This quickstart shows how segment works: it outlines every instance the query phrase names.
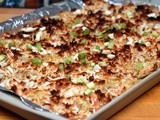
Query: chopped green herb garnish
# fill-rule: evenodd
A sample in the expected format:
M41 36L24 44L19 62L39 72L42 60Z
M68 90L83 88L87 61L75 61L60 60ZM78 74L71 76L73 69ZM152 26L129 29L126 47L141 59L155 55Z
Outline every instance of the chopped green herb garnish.
M86 64L86 60L84 59L82 59L80 60L81 64L85 65Z
M110 48L108 49L113 49L114 45L114 43L111 39L109 42L105 42L104 45L104 46Z
M31 45L30 43L26 45L27 49L31 50L33 46L32 47L32 43Z
M73 60L70 56L69 58L65 59L64 64L67 65L65 64L70 64Z
M148 31L146 30L144 30L142 35L147 36L148 35Z
M70 34L72 38L76 38L77 36L77 32L76 31L72 31L71 33L70 31Z
M102 37L103 33L104 32L98 31L97 34L98 37Z
M93 62L91 62L90 65L92 67L94 67L96 64Z
M91 82L87 84L87 87L90 89L95 89L95 87L96 87L94 82Z
M0 44L3 45L5 45L7 43L6 40L0 40Z
M62 64L59 64L59 69L60 71L64 71L65 67L64 64L60 63Z
M106 47L108 47L109 43L110 42L105 42L104 45Z
M88 96L92 93L92 90L88 89L83 93Z
M77 83L84 83L83 77L82 79L81 77L77 79Z
M101 49L99 45L96 45L95 48L96 50L100 50Z
M144 40L141 39L137 42L140 44L145 44Z
M80 18L76 18L75 20L75 24L77 24L81 23L81 19Z
M42 48L41 43L36 43L35 47L37 48L39 52L41 52L43 47Z
M126 12L128 18L133 18L134 16L134 11L128 10Z
M101 31L97 32L97 36L105 40L108 40L109 38L107 34L103 32L99 32Z
M72 28L73 27L73 23L69 23L68 26L68 28Z
M144 67L142 62L138 62L140 63L137 63L136 68L138 69L142 69Z
M9 43L8 46L10 48L15 46L15 43L13 41Z
M160 34L159 34L155 31L153 31L152 34L154 37L159 37L160 35Z
M4 61L6 59L6 55L4 54L0 54L0 62Z
M87 40L85 39L84 38L81 42L81 44L85 45L86 43L87 45Z
M106 31L109 31L113 29L113 26L107 26L106 29Z
M90 31L90 29L86 28L83 32L83 34L84 36L89 35Z
M103 34L102 38L106 41L110 39L109 38L107 34Z
M35 58L31 60L32 64L39 65L43 64L42 63L42 60L39 58Z
M115 27L119 30L123 30L127 28L127 27L126 23L122 23L120 24L119 24Z
M105 61L101 61L100 63L99 61L99 65L102 67L104 67L108 65Z
M135 27L133 27L133 31L136 32L137 32L137 28Z
M114 42L111 40L110 39L108 46L109 49L113 49L114 45Z
M79 53L78 57L81 59L85 59L86 57L86 53Z

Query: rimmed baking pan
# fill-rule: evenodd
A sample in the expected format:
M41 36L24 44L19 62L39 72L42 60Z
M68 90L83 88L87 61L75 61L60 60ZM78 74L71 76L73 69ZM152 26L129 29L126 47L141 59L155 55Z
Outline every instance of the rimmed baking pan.
M89 120L93 119L98 120L102 120L107 119L117 112L118 111L130 103L142 94L160 82L160 69L159 69L149 75L142 80L141 80L132 87L130 88L125 92L119 96L115 98L110 102L97 111L87 118ZM62 2L52 5L48 7L42 8L28 14L27 14L10 19L9 20L5 22L0 24L0 30L1 34L8 31L8 30L13 29L13 30L20 27L25 24L38 19L39 18L43 16L49 15L50 16L54 15L60 11L70 10L74 8L82 8L83 4L83 2L79 0L77 1L71 0L67 0ZM16 96L12 94L2 91L0 91L0 105L14 112L27 119L36 119L40 120L48 119L63 120L67 119L61 116L56 113L45 111L41 111L35 110L29 107L22 103L22 101ZM153 1L153 5L157 2ZM132 2L136 3L136 0ZM116 1L112 0L114 1L112 2L118 2ZM148 2L147 0L146 3Z

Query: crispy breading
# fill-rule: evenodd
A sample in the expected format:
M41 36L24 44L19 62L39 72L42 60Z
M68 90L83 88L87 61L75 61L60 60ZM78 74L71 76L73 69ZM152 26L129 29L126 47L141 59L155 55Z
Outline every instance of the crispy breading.
M1 59L0 64L0 84L9 89L43 107L72 119L83 119L89 116L134 85L148 75L159 68L160 64L160 12L153 6L144 5L136 6L130 3L118 6L108 3L106 3L101 0L95 1L87 0L83 9L75 10L68 12L62 12L55 16L42 18L41 19L23 27L19 32L14 35L6 33L0 43L0 54L6 54L5 58Z

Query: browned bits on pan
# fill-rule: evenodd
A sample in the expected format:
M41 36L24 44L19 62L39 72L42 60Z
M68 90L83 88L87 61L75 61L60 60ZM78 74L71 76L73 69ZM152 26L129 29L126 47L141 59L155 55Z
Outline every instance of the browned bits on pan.
M120 55L123 57L127 59L130 59L131 57L131 53L130 46L128 45L124 45L121 51L121 53L124 55Z
M151 71L154 71L158 69L158 66L156 62L153 67L153 70Z
M61 98L59 94L60 92L60 90L53 90L50 92L52 96L51 95L51 100L56 103L58 103Z
M63 116L67 118L69 117L69 113L63 113L65 114L60 114Z
M17 86L15 85L14 84L11 88L12 91L16 92L17 90Z
M57 81L56 82L56 89L59 90L62 88L64 88L71 84L71 81L66 79L62 79Z
M147 5L138 5L135 10L137 11L135 12L141 12L145 15L151 13L152 13L152 9Z
M105 18L101 17L100 19L99 17L99 20L97 24L99 26L103 26L104 25L106 21Z
M98 95L99 99L103 99L105 96L105 94L100 91L102 90L99 89L94 92Z
M94 83L98 84L96 85L101 85L105 84L105 80L103 80L99 79L101 80L97 79L93 81L95 82ZM105 70L105 72L106 72L106 71Z
M53 90L50 92L52 96L56 96L59 95L60 91L61 90Z
M63 52L70 49L70 47L66 44L64 45L59 46L56 48L60 48L61 51L59 52Z
M52 21L55 25L57 22L57 21L53 19L52 20L48 17L45 17L41 18L40 22L42 26L47 26L51 24L52 24Z
M160 51L157 51L157 57L160 58Z
M19 58L17 57L23 55L20 53L21 52L15 49L13 49L11 50L14 55L14 58L17 59Z
M138 5L136 8L137 13L139 11L144 11L145 10L145 6L143 5Z
M109 74L114 74L114 71L113 73L111 69L107 69L106 72Z
M70 12L74 12L78 9L74 8L70 10L72 11Z
M105 80L99 80L98 84L99 83L100 84L104 84L105 82Z
M27 92L27 88L23 88L22 91L22 92L26 93L24 92Z
M67 74L71 73L74 69L71 65L67 65L65 68L65 73Z
M136 42L134 46L136 48L137 48L138 51L143 51L143 47L147 47L146 46L145 44L141 44L137 42Z
M66 103L65 106L67 109L73 105Z
M91 5L95 5L93 3L93 1L87 0L83 0L84 3L89 6ZM94 0L94 2L95 2L95 1Z
M53 96L49 99L52 99L50 100L56 103L60 103L59 102L61 98L58 94L57 96Z
M90 76L89 79L89 81L94 81L94 76Z

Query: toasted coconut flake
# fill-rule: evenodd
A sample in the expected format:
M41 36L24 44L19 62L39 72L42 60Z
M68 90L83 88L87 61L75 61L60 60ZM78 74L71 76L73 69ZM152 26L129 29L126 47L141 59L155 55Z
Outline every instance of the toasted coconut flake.
M27 28L22 28L21 31L28 32L33 32L38 28L29 27L25 27Z

